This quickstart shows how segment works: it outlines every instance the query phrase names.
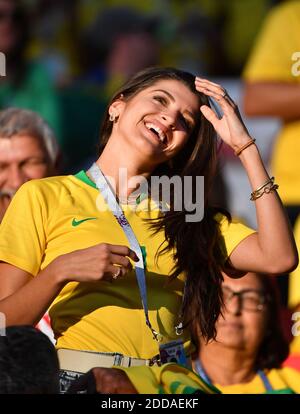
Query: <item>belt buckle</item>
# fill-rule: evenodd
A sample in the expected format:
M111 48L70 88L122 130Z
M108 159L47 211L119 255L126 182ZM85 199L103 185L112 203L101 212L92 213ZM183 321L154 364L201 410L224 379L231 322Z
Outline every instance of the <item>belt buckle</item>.
M117 366L121 366L121 365L123 358L123 354L118 353L114 353L114 365Z

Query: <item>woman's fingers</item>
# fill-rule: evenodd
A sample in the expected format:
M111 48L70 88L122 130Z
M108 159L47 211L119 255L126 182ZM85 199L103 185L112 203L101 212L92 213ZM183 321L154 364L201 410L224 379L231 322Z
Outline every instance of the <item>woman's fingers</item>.
M211 97L218 101L221 107L225 107L229 105L229 106L234 107L235 105L234 101L232 99L228 94L226 90L222 86L210 81L203 79L199 78L195 78L195 85L197 90L205 94L206 95Z
M109 249L110 253L109 258L108 257L109 262L106 267L104 276L104 280L107 280L111 282L125 276L128 272L132 270L132 265L128 257L129 257L133 260L138 260L137 255L130 248L126 246L116 245L109 245Z
M110 244L109 246L110 250L111 253L115 253L119 255L126 256L130 257L132 260L136 261L140 260L139 259L135 252L127 246L117 245Z
M198 78L196 77L195 81L196 85L197 85L200 87L206 88L206 89L216 93L221 96L225 96L226 95L226 91L222 86L205 79Z
M196 76L195 79L195 81L200 82L204 82L208 83L217 87L220 87L220 85L211 81L207 79L201 78L198 76Z
M128 270L128 271L132 270L132 265L129 259L126 257L119 255L115 254L111 254L110 258L110 262L113 264L117 264L122 266Z
M200 92L201 92L207 96L209 96L215 99L221 106L225 104L231 104L231 102L225 98L227 98L227 96L224 91L223 93L221 90L216 91L211 89L207 86L201 85L196 85L196 89Z
M219 120L217 116L216 115L213 110L206 105L202 105L200 108L200 110L206 119L214 126L215 122L217 122Z
M105 272L103 276L103 280L110 282L112 282L116 280L125 276L127 272L127 269L126 269L121 266L116 266L111 264L107 266Z

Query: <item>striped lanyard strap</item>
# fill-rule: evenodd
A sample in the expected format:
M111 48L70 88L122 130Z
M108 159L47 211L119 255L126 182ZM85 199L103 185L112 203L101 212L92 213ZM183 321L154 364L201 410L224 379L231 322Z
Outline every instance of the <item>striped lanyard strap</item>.
M142 304L145 316L146 325L148 326L152 333L155 340L161 342L163 338L161 334L154 330L149 319L146 282L143 256L141 247L129 223L116 199L115 195L105 177L97 164L93 163L88 172L93 179L98 189L118 223L121 227L125 234L132 250L136 253L139 261L135 263L135 272L140 294Z
M200 377L205 380L208 384L212 384L211 380L208 376L201 363L199 359L198 359L194 362L195 370ZM263 383L266 392L272 392L273 390L273 388L269 380L263 370L258 370L257 373Z

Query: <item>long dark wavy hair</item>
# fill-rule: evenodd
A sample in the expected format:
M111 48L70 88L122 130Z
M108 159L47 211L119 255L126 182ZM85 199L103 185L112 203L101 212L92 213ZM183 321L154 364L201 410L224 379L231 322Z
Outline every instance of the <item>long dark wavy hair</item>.
M172 280L182 274L186 276L185 288L181 313L185 328L194 321L199 321L202 335L208 340L216 336L215 324L221 311L222 301L221 283L223 279L221 272L224 262L224 255L221 248L219 225L215 218L217 212L222 211L230 221L230 215L226 211L210 205L209 198L213 179L216 172L217 148L217 141L214 129L199 110L199 116L196 125L183 149L170 161L162 164L151 174L159 176L165 175L171 177L175 175L181 177L183 183L185 176L195 177L204 175L204 216L201 221L193 222L187 222L186 217L191 211L174 211L174 197L171 197L171 203L170 210L161 215L156 221L151 223L152 228L156 231L164 230L167 243L166 247L159 252L162 253L167 250L175 251L174 260L174 267L170 276ZM199 105L204 104L210 106L207 96L195 90L195 76L187 72L172 68L153 67L141 71L128 80L124 86L115 93L108 107L117 99L129 100L145 89L162 80L176 80L182 83L199 98ZM102 124L101 133L100 154L105 146L112 132L112 123L109 119L108 109ZM194 179L192 196L196 194Z

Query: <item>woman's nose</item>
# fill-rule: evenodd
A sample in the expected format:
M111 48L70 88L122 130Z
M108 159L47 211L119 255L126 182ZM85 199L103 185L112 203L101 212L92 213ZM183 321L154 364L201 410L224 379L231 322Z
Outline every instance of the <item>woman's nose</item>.
M162 117L164 124L168 127L172 129L170 130L174 130L176 126L176 117L173 115L168 114L163 114Z
M228 310L231 314L236 315L236 316L241 314L242 312L242 301L240 297L238 296L233 296L230 302L226 306L227 312Z

